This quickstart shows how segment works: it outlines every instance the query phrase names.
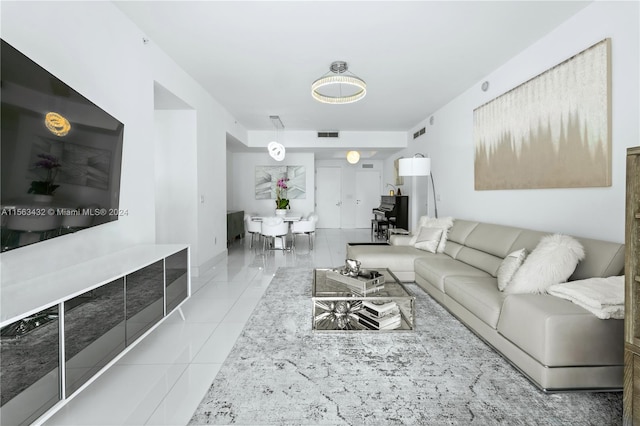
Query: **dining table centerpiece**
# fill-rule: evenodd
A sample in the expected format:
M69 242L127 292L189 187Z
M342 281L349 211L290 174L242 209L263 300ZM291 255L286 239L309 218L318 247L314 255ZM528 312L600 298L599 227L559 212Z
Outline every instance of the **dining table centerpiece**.
M289 178L282 177L278 179L275 190L276 194L276 215L286 215L287 209L290 209L290 201L286 197L286 192L288 188L287 182L289 181Z

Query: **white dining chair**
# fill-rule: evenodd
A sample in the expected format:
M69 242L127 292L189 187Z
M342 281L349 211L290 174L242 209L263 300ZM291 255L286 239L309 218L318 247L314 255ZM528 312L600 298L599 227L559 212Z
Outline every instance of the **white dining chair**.
M250 248L254 247L253 246L254 238L258 237L258 243L260 242L262 229L262 225L261 221L253 221L251 215L245 215L245 230L249 233L251 238L250 241Z
M266 217L261 223L261 234L263 238L263 250L265 249L267 241L269 239L272 248L275 248L275 243L277 238L281 238L282 246L282 250L286 250L286 237L289 231L289 224L284 221L282 217Z
M318 217L314 212L308 215L307 219L298 221L292 223L291 227L291 231L293 236L293 245L295 249L296 244L296 240L298 235L307 235L309 240L309 249L311 250L313 247L313 238L315 237L315 233Z

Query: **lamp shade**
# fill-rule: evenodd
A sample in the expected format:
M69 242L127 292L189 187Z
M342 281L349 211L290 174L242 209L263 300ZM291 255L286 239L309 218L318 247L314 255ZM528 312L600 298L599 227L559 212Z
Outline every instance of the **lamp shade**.
M430 158L418 157L414 157L410 158L401 158L399 161L399 167L398 176L426 176L430 175Z

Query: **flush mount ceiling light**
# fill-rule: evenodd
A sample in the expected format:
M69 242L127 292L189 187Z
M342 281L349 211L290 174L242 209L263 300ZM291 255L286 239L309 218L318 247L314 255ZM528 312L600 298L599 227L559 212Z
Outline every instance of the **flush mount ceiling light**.
M356 102L363 98L366 94L366 83L361 79L348 71L347 63L343 61L334 61L330 67L330 71L321 77L314 81L311 87L311 93L313 98L322 103L335 104L346 104Z
M269 116L269 117L275 129L276 133L275 141L271 141L268 145L268 152L271 157L276 161L280 161L284 160L286 152L285 147L277 141L278 137L278 131L284 129L284 125L281 120L279 116L275 115Z
M49 131L55 135L60 137L64 136L68 134L71 128L71 126L69 122L66 118L59 114L54 112L48 112L45 116L45 125Z
M346 157L347 161L351 164L357 164L360 158L360 153L357 151L353 151L353 150L347 152Z

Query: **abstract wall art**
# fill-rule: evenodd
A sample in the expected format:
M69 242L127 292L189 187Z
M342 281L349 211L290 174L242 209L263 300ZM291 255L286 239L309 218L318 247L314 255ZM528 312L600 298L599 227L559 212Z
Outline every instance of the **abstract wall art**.
M597 187L611 186L611 80L610 39L605 39L539 75L474 110L475 176L475 190Z
M279 178L290 178L287 183L288 187L286 194L286 199L306 199L306 175L305 166L256 166L255 171L255 199L276 199L276 184Z
M399 160L403 157L400 157L394 160L394 172L395 184L396 186L405 184L404 183L404 177L400 176L399 173Z

